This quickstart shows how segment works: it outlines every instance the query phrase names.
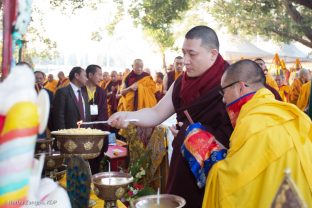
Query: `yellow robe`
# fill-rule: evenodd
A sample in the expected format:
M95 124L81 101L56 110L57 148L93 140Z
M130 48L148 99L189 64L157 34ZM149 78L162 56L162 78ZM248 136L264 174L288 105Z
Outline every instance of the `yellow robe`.
M289 102L290 87L288 85L284 85L280 87L279 87L278 91L281 97L284 102Z
M163 91L163 83L156 83L156 92L158 92L162 93Z
M44 89L45 88L53 92L54 94L56 92L58 81L56 80L52 80L52 82L49 82L49 81L44 85Z
M60 85L56 88L59 89L67 86L71 83L70 82L69 78L66 78L62 81L61 81Z
M175 75L174 80L178 80L176 79L179 78L183 73L183 71L180 72L176 71L175 70Z
M155 97L156 89L156 84L153 80L151 76L147 76L137 81L138 85L138 107L137 111L143 108L147 108L152 107L157 104L157 101ZM135 94L134 91L131 91L121 97L118 104L118 111L134 111L134 98Z
M266 77L266 84L269 85L278 91L278 86L276 82L273 77L269 74L267 74Z
M297 102L300 92L302 85L302 81L301 83L300 79L297 78L295 79L294 80L290 87L290 102L294 104L297 104Z
M273 94L266 89L260 89L249 102L245 104L242 108L237 121L236 126L230 138L230 146L227 157L223 160L215 164L210 170L206 184L205 194L202 208L216 208L223 207L227 208L236 207L270 207L271 204L284 176L284 171L287 167L291 169L291 176L304 200L308 207L312 207L312 141L311 143L312 134L311 121L308 116L293 105L285 102L280 102L275 100Z
M99 84L99 85L102 89L106 90L107 86L110 82L110 80L106 81L102 80Z
M303 111L307 108L309 101L311 86L311 81L309 81L309 82L302 85L299 97L297 103L298 108L302 110Z

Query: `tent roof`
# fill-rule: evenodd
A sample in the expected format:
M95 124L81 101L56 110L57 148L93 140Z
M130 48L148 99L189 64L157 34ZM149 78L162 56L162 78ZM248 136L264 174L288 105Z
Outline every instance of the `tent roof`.
M299 60L302 61L312 61L312 59L307 56L309 55L305 53L298 49L295 45L291 44L283 44L277 48L277 53L279 54L280 58L284 59L287 62L292 62L297 58L301 59Z
M220 51L226 60L238 60L242 58L246 58L253 59L258 58L258 57L266 59L267 58L273 58L274 54L269 53L259 48L245 39L241 37L235 36L224 36L224 38L220 39L221 43Z

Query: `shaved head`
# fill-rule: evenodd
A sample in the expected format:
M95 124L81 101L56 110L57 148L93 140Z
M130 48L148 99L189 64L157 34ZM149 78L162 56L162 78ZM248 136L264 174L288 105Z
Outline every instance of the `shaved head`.
M308 70L303 68L303 70L302 68L299 72L299 77L303 77L305 75L309 73L309 71Z
M231 104L236 100L249 93L255 92L264 87L265 81L265 77L264 73L262 69L256 62L249 60L241 60L229 66L224 73L221 79L221 91L220 91L223 96L223 102L226 104Z
M311 78L309 70L303 68L303 70L302 68L299 72L299 79L304 83L308 82Z
M138 75L142 74L143 70L143 61L140 59L135 59L132 66L134 73Z
M215 31L209 27L201 25L202 26L197 26L192 28L191 30L186 33L185 38L188 39L199 39L201 40L201 44L202 46L207 48L208 49L215 49L219 50L219 41L217 35Z
M247 60L241 60L229 66L224 75L224 81L225 79L228 84L229 82L242 81L246 82L249 84L253 84L258 85L261 87L263 87L265 83L265 76L261 68L256 62L249 60L245 59Z

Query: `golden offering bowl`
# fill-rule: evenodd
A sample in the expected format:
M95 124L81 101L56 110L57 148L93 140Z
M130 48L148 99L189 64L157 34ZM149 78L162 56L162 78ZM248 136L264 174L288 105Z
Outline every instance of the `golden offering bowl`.
M54 131L50 133L55 137L57 141L57 145L62 155L68 156L75 155L80 156L84 159L92 159L98 157L100 154L104 141L105 137L111 132L97 130L92 134L83 134L83 132L80 134L74 133L76 134L70 133L62 133L65 131L63 130L59 131Z
M64 156L59 153L61 152L52 152L51 154L47 153L45 156L44 167L43 169L46 171L51 171L57 169L63 165L64 161ZM35 156L38 160L40 156L40 154L37 154Z
M39 138L41 139L37 139L36 142L35 153L37 153L35 154L44 152L47 153L52 151L52 150L54 138L49 139L47 138Z
M128 184L132 183L133 182L133 178L130 173L112 172L103 172L93 175L92 179L94 186L94 193L100 198L104 200L105 200L105 204L108 201L115 201L118 199L122 198L126 191Z
M184 207L186 203L185 199L181 197L176 195L166 194L160 194L159 197L159 204L157 204L157 195L150 195L138 198L139 199L134 200L133 204L132 205L133 208L180 208Z
M46 172L50 175L46 175L48 176L54 180L57 181L61 180L65 175L65 174L67 170L67 165L63 165L65 164L61 165L59 168L52 170L54 171Z

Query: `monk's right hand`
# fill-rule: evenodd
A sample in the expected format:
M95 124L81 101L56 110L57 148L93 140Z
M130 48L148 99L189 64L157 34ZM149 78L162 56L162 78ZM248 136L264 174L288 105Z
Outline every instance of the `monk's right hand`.
M112 127L120 129L121 128L127 128L128 124L129 126L129 121L126 121L128 112L118 112L114 113L108 120L111 127L112 125Z

